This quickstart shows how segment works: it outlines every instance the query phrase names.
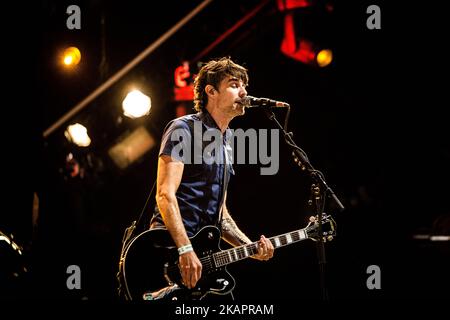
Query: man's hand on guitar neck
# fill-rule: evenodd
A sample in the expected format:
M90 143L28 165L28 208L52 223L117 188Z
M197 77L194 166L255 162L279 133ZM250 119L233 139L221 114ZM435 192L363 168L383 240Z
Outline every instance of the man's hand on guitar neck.
M258 254L252 256L252 258L265 261L271 259L273 256L274 252L274 248L272 244L269 239L267 239L263 234L258 242Z
M202 269L202 265L195 252L193 250L188 252L184 253L179 256L179 264L181 275L182 275L183 283L186 287L190 289L194 288L201 276Z

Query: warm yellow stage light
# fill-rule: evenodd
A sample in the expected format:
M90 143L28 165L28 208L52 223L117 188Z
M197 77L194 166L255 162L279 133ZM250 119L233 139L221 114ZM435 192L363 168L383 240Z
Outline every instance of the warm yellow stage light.
M90 145L91 141L90 137L88 135L86 127L78 123L77 123L67 127L66 131L64 133L67 139L77 145L82 147L86 147Z
M316 57L316 61L317 63L320 67L324 67L328 65L332 62L333 58L333 55L331 50L327 49L320 50Z
M63 61L64 65L69 66L73 66L78 65L81 59L81 54L78 48L74 47L68 47L64 52L63 57Z
M132 118L136 118L141 117L148 114L151 108L151 101L150 97L149 97L138 90L133 90L127 94L126 98L123 100L122 105L125 116Z

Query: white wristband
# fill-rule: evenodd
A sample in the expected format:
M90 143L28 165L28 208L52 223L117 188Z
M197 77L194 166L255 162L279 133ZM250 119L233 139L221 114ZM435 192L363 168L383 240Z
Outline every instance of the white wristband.
M193 248L191 244L189 244L178 248L177 250L178 250L179 255L193 251Z

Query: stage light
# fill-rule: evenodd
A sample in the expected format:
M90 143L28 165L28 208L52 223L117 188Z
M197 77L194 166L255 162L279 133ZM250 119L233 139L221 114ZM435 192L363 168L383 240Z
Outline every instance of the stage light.
M81 54L78 48L74 47L70 47L66 49L63 54L63 64L68 67L72 67L73 66L78 65L81 59Z
M136 118L144 116L148 114L151 108L151 99L147 96L138 90L134 90L129 92L123 101L122 105L125 116L132 118Z
M149 150L155 146L155 139L151 135L145 128L141 126L136 129L130 134L126 136L120 141L115 145L109 149L108 153L115 163L119 168L124 169L131 164L137 160L142 156Z
M87 129L82 125L78 123L71 125L69 125L64 133L67 139L77 145L82 147L86 147L90 145L91 141L91 140L87 133Z
M323 67L327 66L328 65L332 62L333 58L333 55L331 50L327 49L323 49L318 52L316 56L316 62L318 66Z

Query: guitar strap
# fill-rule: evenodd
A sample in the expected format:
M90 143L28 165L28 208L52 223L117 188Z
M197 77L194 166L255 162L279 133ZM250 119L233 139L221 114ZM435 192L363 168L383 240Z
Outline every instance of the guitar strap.
M226 182L228 178L228 169L227 154L228 156L227 148L226 131L225 134L225 141L223 150L224 154L224 168L223 183L222 194L222 198L219 215L219 218L217 222L217 226L222 233L222 229L221 227L222 225L223 209L225 205L224 201L225 199L225 194L227 185Z

